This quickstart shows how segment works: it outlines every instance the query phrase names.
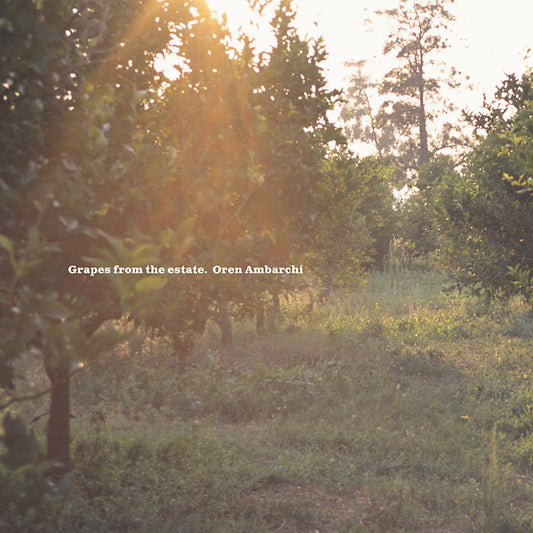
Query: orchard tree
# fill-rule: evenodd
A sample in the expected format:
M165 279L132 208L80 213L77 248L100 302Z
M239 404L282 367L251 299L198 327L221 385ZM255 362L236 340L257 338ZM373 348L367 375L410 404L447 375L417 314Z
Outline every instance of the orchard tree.
M455 163L451 156L443 155L436 155L427 163L421 167L415 184L417 191L404 200L398 207L399 229L398 234L405 249L411 256L428 258L434 253L438 246L439 231L438 210L441 190L444 183L461 179L455 168Z
M382 269L394 228L393 199L389 181L394 168L375 157L357 159L343 150L324 160L325 171L328 178L317 185L322 188L320 195L322 202L313 240L313 251L310 255L309 263L320 282L324 293L328 294L333 288L354 288L360 284L367 270L372 267Z
M164 218L164 238L181 233L176 250L164 245L163 257L174 265L180 258L190 264L203 265L210 270L210 266L242 266L253 261L258 236L247 223L244 211L251 197L263 182L262 173L255 160L258 128L262 122L251 102L255 63L246 39L237 37L243 44L242 50L227 44L231 41L228 29L204 6L190 14L190 20L174 27L174 58L177 75L163 92L157 107L157 122L154 126L158 133L159 142L169 147L172 155L171 166L164 171L167 195L158 194L160 178L153 177L157 205L155 215ZM176 276L170 280L167 288L180 287L195 296L194 306L200 311L197 322L199 331L207 319L213 319L220 326L223 346L232 344L229 302L244 300L255 289L249 278L213 274L209 271L205 276L188 277ZM156 328L162 318L167 332L172 336L175 329L176 315L165 306L147 320ZM182 313L179 305L174 309L178 314ZM168 292L171 305L173 291Z
M531 85L532 72L530 68L521 78L513 74L508 76L497 90L495 100L489 105L485 99L482 112L477 114L467 114L468 118L474 126L477 133L484 132L494 129L499 129L503 144L502 156L506 156L518 170L516 174L504 173L504 179L515 186L521 194L533 194L533 147L530 134L533 111L533 97ZM509 122L509 116L514 114L513 121Z
M342 115L347 124L347 130L354 141L370 142L381 156L393 156L399 170L395 180L397 185L408 183L423 165L435 154L443 150L457 147L462 141L458 129L449 121L442 122L443 111L452 113L454 106L444 95L445 89L456 89L460 83L459 74L453 66L449 67L438 57L449 45L447 37L454 18L448 7L455 0L431 0L420 2L400 1L398 8L376 11L377 15L390 21L391 29L383 48L384 55L392 58L395 64L380 81L372 83L365 77L362 62L354 64L357 68L347 92L348 100Z
M468 158L462 174L451 174L440 184L437 202L437 221L439 236L439 255L450 270L459 286L470 285L484 291L490 296L500 293L507 294L521 291L529 300L532 296L531 285L531 273L533 269L533 199L527 188L531 173L533 79L530 72L520 78L514 75L509 76L498 89L494 102L485 105L483 111L470 118L477 131L477 143Z
M73 249L95 236L102 219L100 203L94 203L96 194L93 186L86 181L85 172L76 156L82 151L78 139L88 140L88 156L94 155L93 150L102 150L103 109L97 109L91 117L78 113L78 119L88 118L86 123L71 120L81 91L81 74L87 66L88 57L83 53L87 41L95 37L94 30L85 24L86 14L70 9L67 3L39 5L32 2L14 1L2 4L1 56L2 100L2 191L0 232L3 251L0 302L2 377L2 387L13 387L15 374L12 360L30 349L41 355L51 384L51 408L48 426L48 457L61 461L65 470L69 470L68 432L70 411L68 390L72 365L78 358L98 349L97 337L93 337L103 317L120 316L120 310L112 296L97 282L90 293L82 278L68 278L65 261L80 259ZM61 147L63 139L71 139L77 153L71 154ZM96 167L101 161L101 152L92 163ZM88 300L95 300L93 308Z
M185 25L175 33L180 44L176 65L180 73L163 94L158 128L162 141L176 150L176 167L171 173L172 191L157 211L190 220L191 238L186 253L190 262L209 265L261 266L301 262L313 245L313 229L316 224L321 197L320 181L328 179L323 163L329 141L342 142L341 134L327 119L327 112L333 106L337 93L326 90L321 66L325 53L322 43L301 39L294 25L294 13L288 0L279 4L271 24L275 39L273 49L257 54L246 37L242 36L240 50L227 48L228 32L207 11L201 12L190 35ZM263 309L269 290L275 303L281 288L291 286L289 279L272 276L227 276L210 274L187 282L198 288L208 318L214 319L221 328L223 346L232 343L230 312L257 313L258 331L263 329Z
M257 70L254 82L254 106L263 118L262 132L256 160L265 180L247 205L246 215L256 234L263 236L258 255L254 259L256 264L278 264L305 263L306 254L315 251L313 238L321 217L327 209L322 198L328 179L328 171L323 163L330 150L329 145L344 145L344 139L339 129L330 122L328 114L338 99L339 92L327 89L322 64L327 55L322 40L303 39L294 25L295 13L289 0L282 0L276 9L272 23L275 40L273 47ZM289 280L273 280L270 288L276 305L277 294L283 286L290 286Z
M170 234L164 220L155 216L157 207L150 194L166 185L163 177L157 185L152 180L155 173L175 164L174 152L161 144L150 126L153 122L152 108L164 82L153 69L154 58L169 45L173 24L206 6L203 1L185 0L171 10L168 4L131 0L91 3L91 9L68 2L35 2L28 0L13 0L0 5L1 138L2 142L0 245L2 252L0 259L0 373L3 408L20 398L10 391L15 381L14 359L28 351L41 357L50 382L51 400L47 440L47 456L63 464L55 471L62 473L71 469L69 446L70 403L69 388L72 372L86 360L113 345L119 337L113 330L100 328L105 322L122 316L143 317L157 304L154 293L167 283L162 277L113 275L113 264L142 268L147 264L161 262L161 248L178 248L184 244L183 219L173 220L173 228L183 229ZM190 296L175 292L175 301L188 304ZM175 327L187 330L192 322L183 318ZM195 308L182 305L184 313L194 313Z

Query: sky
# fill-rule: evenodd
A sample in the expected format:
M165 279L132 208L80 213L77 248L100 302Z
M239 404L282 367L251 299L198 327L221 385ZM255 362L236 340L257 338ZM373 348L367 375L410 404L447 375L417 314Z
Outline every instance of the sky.
M474 110L480 107L484 92L490 99L496 87L504 78L506 73L523 73L527 66L533 67L533 51L525 58L528 49L533 47L533 0L456 0L450 9L457 18L448 37L451 46L444 58L464 74L469 76L473 87L463 90L455 96L458 107ZM314 37L323 36L329 56L325 66L330 86L341 90L345 85L349 72L344 65L345 61L367 59L367 74L378 76L387 70L381 50L389 29L384 22L371 27L364 20L372 17L375 10L397 7L399 0L293 0L297 13L297 26L303 33ZM226 12L230 28L246 27L249 13L245 0L208 0L211 8L219 12ZM260 44L268 45L268 37L255 28L254 33Z

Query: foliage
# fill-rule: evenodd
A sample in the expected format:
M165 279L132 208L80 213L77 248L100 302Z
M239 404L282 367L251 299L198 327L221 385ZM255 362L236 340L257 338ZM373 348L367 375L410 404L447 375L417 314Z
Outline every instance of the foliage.
M516 106L516 116L511 128L501 133L504 140L501 155L507 157L519 173L513 174L504 173L504 179L513 184L521 194L532 196L533 192L533 150L531 140L531 132L533 125L533 103L531 77L533 71L529 70L524 76L521 82L514 76L509 76L500 89L500 95L505 94L509 100L511 93L517 93L510 101ZM516 98L522 100L516 105Z
M508 266L508 273L511 279L513 284L516 288L533 307L533 276L531 270L523 268L519 266L514 267Z
M454 162L450 156L437 155L420 168L419 175L416 181L416 190L403 202L399 205L400 221L398 234L409 253L415 256L428 256L437 250L439 231L436 214L440 205L440 193L443 183L455 179L459 179Z
M321 269L307 256L320 257L324 251L315 239L317 232L324 232L331 214L327 191L335 187L354 190L366 179L357 174L361 183L326 160L342 149L344 138L326 115L336 102L337 92L327 90L321 64L326 56L322 40L303 39L294 25L295 14L289 1L284 1L278 6L271 24L275 39L273 48L258 55L245 35L240 37L241 52L227 45L227 30L206 13L196 19L197 31L191 34L185 25L178 32L180 74L163 93L158 127L161 140L175 151L175 162L168 175L171 188L182 201L177 202L172 195L162 199L157 212L184 219L189 231L188 245L183 251L191 264L254 266L305 263L309 269ZM275 302L279 291L295 289L299 284L295 277L252 276L242 277L210 275L191 281L172 280L166 289L185 284L196 293L188 309L200 309L198 325L212 317L221 327L224 342L231 341L229 307L243 314L261 311L269 300L268 290ZM171 337L183 306L174 305L178 315L165 305L146 321L150 326L163 328ZM348 263L360 261L368 246L364 240L342 250L344 263L336 265L340 275L350 276ZM361 218L354 205L347 206L355 227L361 228ZM175 260L170 249L163 252L168 261ZM351 229L336 227L339 238ZM380 227L383 221L368 217L374 226ZM378 201L384 204L387 192L383 190ZM338 240L337 235L329 234L330 240ZM344 165L355 167L355 160Z
M377 153L380 158L384 158L389 153L394 142L395 134L391 125L382 123L378 118L378 111L373 103L377 85L364 73L365 60L347 62L345 66L350 67L353 71L349 78L349 83L343 94L345 99L341 112L341 118L344 122L343 126L348 139L371 146Z
M2 284L0 291L1 349L2 386L13 386L13 359L29 350L43 359L52 387L48 445L48 456L60 459L65 469L69 468L68 436L69 416L68 389L72 364L100 353L118 340L112 330L98 331L101 324L126 312L134 313L149 305L153 283L104 275L73 275L67 271L69 265L86 265L104 257L129 266L157 262L157 240L143 232L135 217L128 216L140 193L137 186L143 175L135 166L136 160L153 146L153 139L142 122L148 120L150 84L156 81L152 65L154 58L170 41L165 7L160 5L160 24L138 29L139 35L129 33L147 12L139 2L100 3L92 9L79 9L68 2L45 3L14 1L3 4L1 36L8 44L1 51L2 115L3 152L0 233ZM152 228L157 237L160 226Z
M2 508L0 512L0 529L4 531L21 532L30 531L45 531L57 526L58 521L59 505L57 495L61 489L61 485L55 486L46 476L46 471L50 466L50 462L43 462L37 465L38 453L38 443L33 433L27 430L22 419L7 412L3 421L4 432L0 439L6 451L0 457L0 495L2 502Z
M455 280L460 285L472 285L484 289L492 296L499 290L508 293L527 290L522 282L514 283L509 274L509 267L513 268L515 273L526 272L532 268L533 251L530 236L533 230L533 205L530 194L523 193L507 180L505 176L522 176L528 173L527 143L514 145L513 136L531 139L531 75L527 74L521 79L510 75L498 90L494 104L484 106L486 110L471 119L480 132L478 140L461 175L451 174L443 181L439 190L436 223L439 233L439 255L452 272Z
M303 39L294 25L295 13L290 1L284 0L279 4L272 22L275 44L258 71L255 83L253 100L264 120L264 132L257 150L257 161L263 173L264 182L247 206L247 216L254 215L252 223L264 229L266 238L260 248L261 256L257 258L258 263L287 264L301 262L306 252L313 249L313 233L324 213L325 205L321 194L327 186L326 182L331 179L342 180L342 176L332 178L323 161L330 151L329 142L333 147L343 144L343 138L338 129L329 121L328 114L337 100L338 92L327 89L322 64L327 55L322 40Z
M372 267L383 270L385 259L394 230L394 214L392 208L393 201L389 183L393 168L374 157L356 159L346 154L340 153L330 158L327 163L330 178L323 183L320 195L323 203L319 208L322 215L318 217L316 234L314 240L314 251L309 262L323 286L329 290L340 287L355 288L363 280L365 272Z
M342 209L354 220L349 229L360 229L362 238L343 248L335 276L351 276L357 264L374 253L369 248L386 237L382 219L389 193L381 181L375 186L345 153L343 166L329 162L334 147L342 148L345 139L327 117L339 94L327 89L321 65L327 54L321 40L302 39L294 25L294 12L289 1L280 2L272 23L276 42L271 51L258 55L244 35L233 45L224 22L216 20L203 0L148 4L134 0L96 4L88 10L65 0L57 3L13 0L0 7L2 119L2 155L0 220L0 363L3 406L19 400L10 389L16 384L15 360L24 354L42 359L50 384L51 402L46 454L70 470L70 380L73 371L119 342L123 335L103 323L125 317L171 339L182 361L210 317L229 327L228 303L242 304L263 299L267 288L276 298L282 287L292 287L288 279L251 277L247 280L209 275L164 277L145 272L146 265L281 264L305 262L307 253L323 254L312 239L320 232L321 247L332 231L337 242L348 229L332 223L331 206L326 202L334 188L362 192L369 202L357 211L345 201ZM174 73L155 71L157 57L175 57ZM114 266L141 269L135 276L115 273ZM375 177L387 172L381 167L370 173Z
M462 142L460 132L451 122L439 123L444 110L453 111L453 104L445 97L444 88L456 89L460 85L459 74L453 66L448 68L438 58L440 52L449 46L446 36L454 17L447 7L453 0L438 0L412 3L402 0L397 8L375 12L380 17L384 17L391 22L392 27L383 47L384 55L394 55L395 65L379 82L371 82L364 73L364 62L353 62L348 64L356 69L347 92L347 102L342 111L349 137L354 141L359 141L372 145L380 156L394 160L398 168L394 184L402 186L411 181L418 170L434 155L443 150L453 148ZM376 101L380 103L376 110Z
M176 45L171 48L176 55L178 76L170 81L156 106L157 117L152 127L157 131L158 140L166 146L171 158L169 165L161 170L166 194L161 196L161 176L153 175L150 180L153 209L146 213L146 224L151 225L153 216L161 218L164 228L161 238L163 260L168 264L202 264L208 269L213 265L232 266L245 265L252 261L259 238L241 213L263 182L262 172L255 161L258 132L262 122L251 102L252 86L250 80L255 66L244 38L238 38L244 49L241 53L230 42L228 30L205 8L195 16L191 11L191 20L176 27ZM169 280L167 295L160 296L160 307L144 319L147 324L171 336L178 350L190 351L186 330L201 331L208 317L219 321L228 300L241 301L255 291L251 281L229 276L217 276L208 272L208 276L198 276L193 279L177 276ZM145 199L139 198L141 209ZM175 299L180 292L183 298Z

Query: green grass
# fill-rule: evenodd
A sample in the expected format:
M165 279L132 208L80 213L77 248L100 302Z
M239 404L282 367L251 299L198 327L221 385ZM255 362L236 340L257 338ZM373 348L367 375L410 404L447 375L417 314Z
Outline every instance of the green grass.
M533 317L519 300L489 305L474 296L441 293L442 277L431 273L403 273L391 288L389 276L374 274L360 291L336 294L309 314L305 295L287 302L278 329L261 338L255 337L251 321L236 324L234 349L221 351L216 328L209 326L185 375L179 375L176 358L167 344L138 340L134 351L126 346L90 365L75 380L73 391L73 453L76 466L62 516L61 531L194 532L282 532L433 531L525 532L533 530Z

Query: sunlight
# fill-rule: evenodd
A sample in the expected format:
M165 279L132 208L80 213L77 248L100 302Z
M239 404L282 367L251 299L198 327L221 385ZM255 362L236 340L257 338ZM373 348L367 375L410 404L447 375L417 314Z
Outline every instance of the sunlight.
M329 0L326 4L321 0L293 0L293 6L296 12L296 25L302 34L312 38L323 37L329 55L323 65L330 88L345 88L350 71L345 66L346 61L367 59L366 73L378 79L391 67L382 53L382 46L389 29L387 24L372 17L375 10L393 8L397 0L379 0L354 2L350 0ZM501 17L512 18L517 8L493 17L481 8L483 0L472 0L468 3L458 5L455 11L457 16L456 33L450 36L451 47L442 53L446 61L457 66L460 71L468 73L475 86L473 90L465 92L458 97L457 107L475 107L480 100L482 92L492 93L494 87L502 78L505 71L521 71L525 62L524 58L528 36L527 26L528 16L516 18L513 23L517 29L513 34L497 32L496 28ZM269 25L277 1L272 2L260 18L250 7L247 0L205 0L211 9L220 17L225 16L228 28L235 35L244 32L254 39L256 50L267 50L272 43L272 36ZM177 77L179 71L173 68L175 62L173 57L159 57L156 67L172 79ZM477 13L485 13L484 24L471 24ZM479 56L490 57L494 68L487 69L484 61L479 61ZM524 12L533 8L522 5L523 0L511 0ZM364 22L369 19L374 19L376 23L372 26ZM489 31L485 29L489 23L495 27ZM492 35L491 41L487 43L487 35Z
M191 71L185 61L176 54L172 53L161 53L154 58L154 67L156 71L161 72L165 75L167 79L171 81L179 78L181 73Z
M225 24L233 35L236 36L243 32L253 39L256 47L261 50L266 50L271 42L271 35L268 23L268 19L261 20L250 7L246 0L206 0L209 7L216 16L221 19L225 18ZM188 69L186 65L180 62L178 57L172 53L163 53L156 58L154 65L157 71L162 72L170 80L174 80L178 78L183 69Z
M273 5L260 16L252 9L246 0L207 0L209 7L220 17L226 17L226 23L229 29L234 35L238 35L243 32L253 39L256 47L261 50L267 49L271 43L272 38L268 22L270 21Z
M322 0L293 0L293 7L296 13L296 26L302 34L312 38L323 37L329 54L324 66L331 86L339 86L343 84L346 73L344 62L359 55L377 55L382 37L364 30L364 22L368 15L368 9L384 7L389 0L374 0L374 3L355 3L348 0L330 0L326 7ZM272 42L272 36L268 26L278 2L272 2L260 16L251 9L246 0L207 0L210 8L220 16L226 15L228 28L236 35L242 30L253 37L256 47L261 50L267 49Z
M251 17L251 10L246 0L206 0L212 10L217 12L220 16L224 13L228 14L228 19L233 19L228 23L233 24L238 23L243 24L247 24Z

